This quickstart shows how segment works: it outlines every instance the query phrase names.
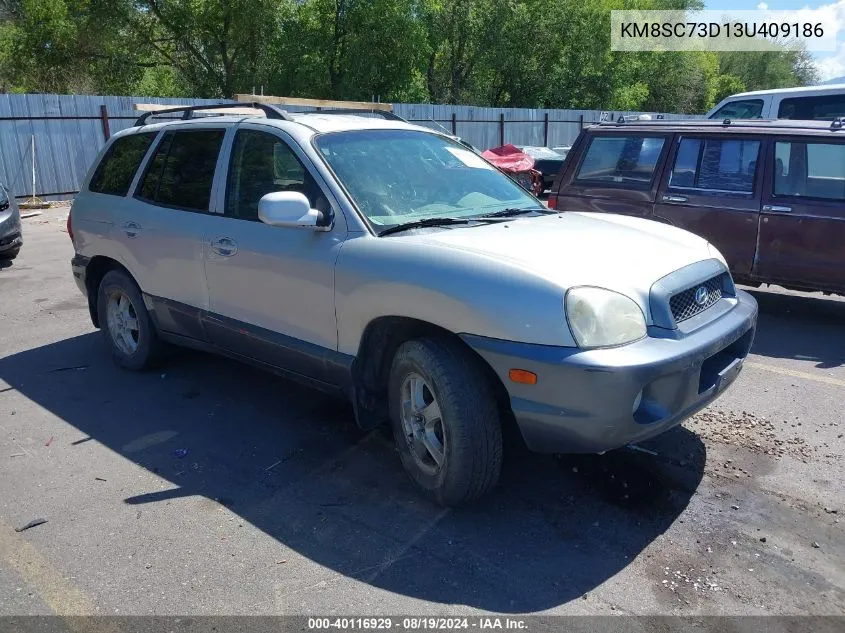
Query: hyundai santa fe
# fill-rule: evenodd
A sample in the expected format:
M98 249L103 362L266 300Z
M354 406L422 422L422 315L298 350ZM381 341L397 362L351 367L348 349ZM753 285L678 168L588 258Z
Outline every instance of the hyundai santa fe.
M735 287L722 254L704 239L674 227L632 217L552 211L478 155L445 134L410 124L389 113L373 117L349 112L292 113L255 103L256 115L193 116L200 107L179 109L185 118L154 122L146 115L106 144L74 203L67 223L75 249L72 272L119 366L138 371L154 365L166 345L180 345L228 355L349 400L362 430L390 423L405 471L424 494L443 505L457 505L491 491L499 477L503 452L502 425L515 423L529 449L545 453L603 453L669 430L712 401L736 378L752 343L758 310L754 299Z

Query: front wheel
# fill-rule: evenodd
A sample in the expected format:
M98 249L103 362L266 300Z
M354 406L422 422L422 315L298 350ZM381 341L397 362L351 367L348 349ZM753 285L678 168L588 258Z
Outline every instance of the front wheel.
M454 506L480 497L491 490L498 481L502 460L502 439L500 419L493 391L476 358L458 343L445 339L418 339L402 344L394 357L389 380L389 397L391 424L403 466L410 478L428 497L445 506Z
M140 290L132 278L121 270L112 270L105 275L100 283L97 300L98 315L103 334L112 350L113 358L118 365L127 369L138 371L152 367L159 358L162 346L145 306Z

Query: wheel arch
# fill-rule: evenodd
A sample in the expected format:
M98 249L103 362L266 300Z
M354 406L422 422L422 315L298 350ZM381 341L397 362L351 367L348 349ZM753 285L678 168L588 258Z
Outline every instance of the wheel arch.
M389 416L386 394L390 368L397 350L404 342L421 338L446 339L469 352L469 357L475 360L494 392L500 412L512 415L508 392L499 377L490 365L457 334L435 324L414 318L398 316L383 316L374 319L367 324L361 337L358 352L352 366L353 400L357 422L362 429L369 430L387 421ZM509 416L503 415L503 420Z
M85 281L89 313L93 324L96 328L100 328L99 318L97 308L97 298L100 285L104 276L109 272L113 270L119 270L125 273L134 281L136 279L126 267L116 260L107 256L98 255L91 258L85 269Z

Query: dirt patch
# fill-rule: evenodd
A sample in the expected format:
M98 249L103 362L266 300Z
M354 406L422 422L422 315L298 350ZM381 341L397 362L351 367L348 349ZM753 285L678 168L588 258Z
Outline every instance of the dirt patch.
M727 411L713 408L700 412L691 418L685 425L703 438L719 443L738 446L759 454L764 454L778 458L788 454L803 460L813 458L818 449L807 444L803 438L797 436L785 437L777 431L778 425L772 420L744 411Z

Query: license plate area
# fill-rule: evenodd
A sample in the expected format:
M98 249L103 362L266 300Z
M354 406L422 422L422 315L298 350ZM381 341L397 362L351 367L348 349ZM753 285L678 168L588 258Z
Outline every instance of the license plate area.
M702 394L714 388L718 391L722 389L732 382L740 372L743 360L748 353L753 332L750 331L722 350L711 356L702 363L699 380L698 393Z

